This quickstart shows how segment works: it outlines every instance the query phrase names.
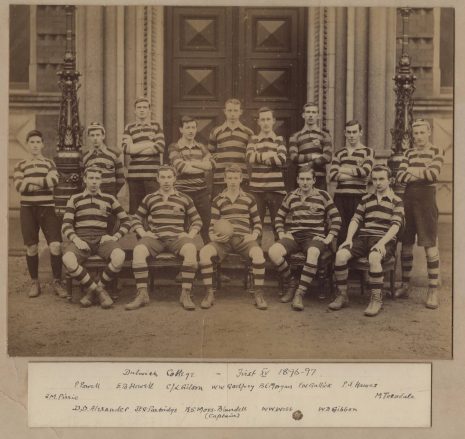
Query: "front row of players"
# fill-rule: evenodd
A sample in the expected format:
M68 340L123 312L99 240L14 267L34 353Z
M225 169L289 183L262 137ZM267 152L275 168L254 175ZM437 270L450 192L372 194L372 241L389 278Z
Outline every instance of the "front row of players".
M252 260L255 306L263 311L267 306L263 291L265 264L263 251L258 242L263 232L255 198L241 189L242 171L239 166L231 165L224 170L226 189L214 198L209 233L210 242L201 249L198 262L194 239L201 229L202 222L191 198L175 189L176 173L171 166L160 166L158 173L159 190L146 196L135 213L132 224L139 239L133 251L133 271L138 291L133 300L124 307L132 311L149 303L147 287L149 273L146 258L167 251L182 257L182 287L180 301L185 310L195 309L191 294L193 281L199 267L206 294L201 303L203 309L211 308L215 300L212 282L214 257L221 261L229 253L234 252ZM85 191L71 197L64 216L62 230L64 237L70 241L64 245L63 263L70 274L87 290L81 301L82 306L91 306L96 295L103 309L111 307L113 302L106 289L123 266L125 254L118 242L129 230L132 223L114 196L100 193L101 168L89 167L84 173ZM291 302L295 310L303 310L303 298L317 271L319 257L337 238L341 225L341 217L328 192L314 188L315 176L310 165L299 168L297 181L299 187L286 196L276 216L276 230L280 239L269 248L269 256L287 287L280 301ZM389 188L390 170L383 165L376 165L371 173L376 192L363 197L349 226L347 237L336 253L335 273L338 292L336 298L328 307L332 310L338 310L348 305L347 286L347 261L353 257L369 257L371 300L364 314L371 316L378 314L382 306L383 273L381 263L394 255L397 234L403 222L403 203ZM95 283L81 263L92 254L97 254L108 261L108 265L102 274L99 282ZM300 250L306 254L306 260L299 280L292 276L286 257ZM112 214L119 219L119 229L112 235L107 234L107 222ZM217 225L225 218L233 226L232 234L219 233Z

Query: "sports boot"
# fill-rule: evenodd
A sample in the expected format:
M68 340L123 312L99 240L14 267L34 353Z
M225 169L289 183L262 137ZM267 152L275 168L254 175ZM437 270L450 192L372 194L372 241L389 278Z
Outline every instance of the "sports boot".
M296 291L294 298L292 302L292 307L294 310L301 311L304 309L303 300L304 292L300 289Z
M86 293L86 295L81 298L80 303L82 307L89 307L93 305L95 296L95 290L92 290L88 289Z
M201 308L206 309L210 308L213 305L214 301L214 292L213 288L209 287L207 290L206 296L204 298L201 303Z
M401 288L396 289L394 293L394 297L395 299L402 298L408 298L409 294L409 285L405 283L401 283L403 284L399 287Z
M367 316L371 316L369 317L376 316L380 312L383 306L382 297L382 291L379 289L375 289L373 290L372 290L370 302L367 308L365 309L364 314Z
M97 286L96 293L97 296L102 309L108 309L112 307L113 303L113 301L106 290L104 289L102 285L98 284Z
M134 310L144 306L148 304L150 300L149 297L146 287L139 287L137 290L136 296L133 301L125 305L125 309L128 310Z
M259 310L266 310L267 308L267 304L265 300L263 295L263 291L260 289L256 289L254 293L255 304L256 306Z
M283 303L287 303L293 300L298 284L297 279L293 276L292 275L289 279L288 284L285 290L285 292L283 296L281 296L280 301Z
M180 302L185 310L195 310L196 307L192 300L191 295L191 290L183 289L182 290L180 298Z
M53 282L53 288L56 295L60 298L66 298L68 297L68 293L67 292L63 286L60 279L54 279Z
M33 279L31 282L31 286L29 292L28 291L28 296L29 298L33 298L39 296L41 292L40 287L40 285L38 279Z
M348 298L347 293L343 293L338 290L336 294L336 296L335 300L328 305L328 308L331 310L336 311L348 306L349 302Z
M426 308L433 309L437 309L439 305L438 295L437 292L437 288L429 288L428 290L426 304L425 303Z

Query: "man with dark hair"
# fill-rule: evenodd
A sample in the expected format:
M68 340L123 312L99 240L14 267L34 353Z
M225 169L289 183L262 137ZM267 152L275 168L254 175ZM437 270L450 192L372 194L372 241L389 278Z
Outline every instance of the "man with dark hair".
M180 302L186 310L194 310L195 306L191 297L192 285L197 269L197 250L193 240L201 228L202 223L192 200L189 196L175 189L176 172L173 167L164 165L159 168L158 172L159 190L146 196L139 207L134 216L134 228L140 239L134 249L133 254L133 271L137 288L137 294L133 301L126 305L125 310L134 310L149 303L149 296L147 290L148 272L147 259L149 255L153 257L165 250L183 257L183 263L181 268L182 286ZM148 225L148 230L144 227L144 223ZM188 223L188 232L184 230Z
M188 195L192 200L202 220L202 228L200 233L204 244L209 241L208 233L211 211L211 203L208 191L206 177L206 172L212 169L214 162L208 149L201 143L195 139L197 132L197 120L189 116L183 116L180 122L179 129L181 137L177 142L170 145L169 150L169 158L171 163L177 172L176 189Z
M162 162L165 145L164 133L159 123L151 120L150 115L150 101L145 97L140 97L135 100L135 111L136 121L127 125L124 130L123 137L123 153L125 156L125 165L127 169L127 179L129 191L129 213L133 214L137 209L144 196L155 191L159 188L156 178L158 168Z
M73 195L68 201L63 219L62 234L69 241L64 243L63 262L70 276L77 280L86 289L86 295L79 301L83 307L91 307L96 294L103 310L111 307L113 302L106 290L123 266L125 259L125 253L118 242L128 231L130 227L130 219L115 197L101 192L100 187L102 180L102 170L98 167L87 167L84 172L85 190L81 193ZM110 262L103 272L98 283L92 280L89 274L82 264L93 253ZM120 223L119 229L112 235L107 234L107 223L111 215L116 216Z
M426 255L428 278L429 282L426 303L426 307L430 309L436 309L439 305L437 290L439 274L439 254L437 244L438 209L436 203L436 187L444 160L444 150L430 143L431 128L429 122L423 119L417 119L412 125L412 131L414 142L414 147L406 151L396 177L398 182L406 185L404 197L406 220L405 228L402 239L401 261L402 265L402 287L395 293L396 297L407 297L409 292L411 271L413 266L413 246L417 236L417 244L424 247Z
M336 254L335 267L335 273L337 288L337 295L334 301L328 305L330 310L339 310L347 306L349 302L347 292L348 262L351 258L368 257L369 265L369 281L371 292L370 302L364 313L368 316L376 316L381 310L383 305L382 298L383 275L382 262L394 256L396 249L396 236L404 220L404 211L402 201L392 190L389 185L391 174L390 169L383 165L377 165L372 169L371 177L376 192L363 196L349 225L346 239L340 246Z
M284 303L292 301L292 307L296 310L303 310L303 297L308 289L316 273L320 254L325 251L339 232L341 221L339 213L328 193L315 187L315 173L310 165L305 165L299 168L297 180L299 188L292 191L285 197L276 217L276 229L280 239L270 247L268 254L271 261L276 265L285 285L288 285L285 293L280 299ZM285 257L302 250L306 256L306 261L301 274L299 283L291 274L290 268Z
M309 102L304 105L302 114L305 124L301 130L293 134L289 141L289 151L290 159L300 167L308 164L313 167L315 175L315 188L327 191L326 174L326 165L331 162L333 147L331 137L327 131L320 128L318 124L319 118L319 110L317 105L313 102Z
M38 256L39 230L43 231L50 250L51 265L53 274L53 287L56 294L63 299L68 296L61 284L62 267L61 256L61 242L60 223L55 212L55 204L53 194L53 189L58 182L58 174L54 162L41 154L44 147L42 132L34 129L27 134L26 139L30 157L17 163L14 170L14 186L20 194L20 215L21 229L26 250L26 258L28 270L32 281L28 295L32 298L38 296L41 292L38 276Z
M347 233L348 227L351 220L362 197L366 194L368 180L373 166L374 158L374 150L365 146L360 141L363 133L361 124L355 120L347 121L345 129L346 146L335 154L330 169L330 179L337 182L337 186L335 190L334 201L340 213L342 221L342 225L338 240L339 245L343 241Z
M267 206L269 211L273 228L275 230L275 218L286 192L282 167L286 164L287 156L287 152L283 137L278 136L274 133L273 128L276 122L273 111L267 107L263 107L258 110L258 124L260 128L260 132L256 135L252 136L248 145L246 154L247 160L251 165L251 176L249 188L256 200L261 222L264 223Z

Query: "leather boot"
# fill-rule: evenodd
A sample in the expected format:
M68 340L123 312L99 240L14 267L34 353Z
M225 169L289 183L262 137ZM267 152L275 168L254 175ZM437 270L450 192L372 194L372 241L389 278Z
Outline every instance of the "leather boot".
M425 303L426 308L431 309L437 309L439 305L438 295L437 292L437 288L429 288L428 290L426 304Z
M89 307L93 305L95 296L95 290L90 290L90 288L82 298L81 297L80 303L82 307Z
M54 279L53 282L53 288L56 295L60 298L66 298L68 297L68 293L67 292L63 286L60 279Z
M106 290L104 289L102 285L98 284L97 286L96 293L97 296L102 309L108 309L112 307L113 303L113 301Z
M365 315L370 317L375 316L380 312L383 306L382 297L382 291L379 289L375 289L373 290L372 290L370 302L368 306L364 312Z
M214 301L214 291L211 287L207 289L207 291L206 295L204 298L201 303L201 308L206 309L210 308L213 305Z
M180 298L180 301L184 309L189 310L195 310L196 307L192 300L191 295L191 290L183 289L182 290Z
M134 300L129 303L125 305L125 309L128 310L134 310L144 306L148 304L150 300L149 297L146 287L141 287L137 289L137 291L136 295L134 299Z
M328 305L328 309L336 311L348 306L349 304L349 300L347 294L348 293L343 293L338 290L336 294L336 296L335 300Z
M31 285L28 295L29 298L33 298L39 296L41 293L40 285L38 280L36 279L35 279L31 281Z
M280 302L285 303L287 303L293 300L294 298L298 283L296 278L292 276L289 279L287 287L286 287L284 295L280 297Z
M256 306L259 310L266 310L267 308L267 304L265 300L263 295L263 291L260 289L256 289L254 293L254 297Z
M409 294L409 289L410 289L408 284L402 283L403 284L399 287L401 288L396 289L394 293L394 297L395 299L404 298L408 298Z
M297 290L295 294L294 298L292 302L292 307L294 310L301 311L304 309L303 300L304 292L301 290Z

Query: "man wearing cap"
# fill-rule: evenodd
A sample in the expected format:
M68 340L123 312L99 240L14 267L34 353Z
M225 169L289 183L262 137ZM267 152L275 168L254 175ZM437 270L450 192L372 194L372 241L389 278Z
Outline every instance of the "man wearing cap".
M444 150L430 143L431 128L429 122L423 119L417 119L412 125L414 147L405 151L403 159L396 177L398 183L406 185L404 196L406 222L402 240L401 262L402 266L402 287L396 292L395 297L407 297L409 292L411 271L413 264L413 247L416 237L418 245L425 248L428 278L429 283L426 301L426 307L430 309L436 309L439 305L437 290L439 274L439 254L437 244L438 209L436 203L436 185L444 160Z
M53 194L53 188L58 184L58 173L53 161L43 156L42 151L44 147L42 132L33 129L26 136L27 145L30 153L30 157L17 163L14 170L14 186L20 194L20 215L21 229L26 250L26 261L31 280L31 286L28 294L30 298L38 296L41 292L38 276L38 256L39 230L43 231L50 250L51 265L53 274L53 287L56 294L63 299L68 296L61 284L62 267L61 256L61 240L60 223L55 212L55 204Z
M148 194L156 191L159 187L156 177L158 168L162 162L162 156L164 152L165 144L164 134L160 124L150 119L150 101L145 97L141 97L135 100L135 111L136 121L126 125L123 135L123 151L125 158L125 165L127 169L127 177L129 192L129 213L134 214L144 197Z

